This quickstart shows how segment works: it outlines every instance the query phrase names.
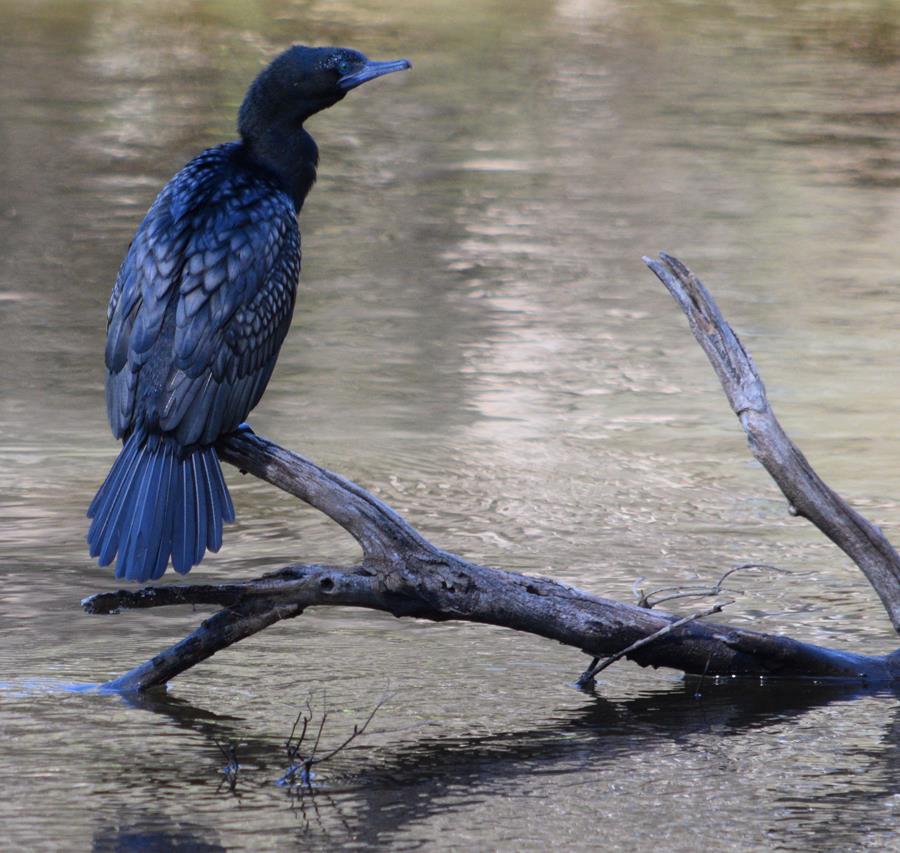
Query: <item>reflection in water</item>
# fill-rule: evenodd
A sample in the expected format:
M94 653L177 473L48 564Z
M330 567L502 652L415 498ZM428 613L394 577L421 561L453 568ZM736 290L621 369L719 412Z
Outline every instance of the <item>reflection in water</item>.
M116 583L86 558L84 509L115 453L103 413L101 360L106 297L127 241L158 187L197 150L231 136L239 97L263 60L292 40L354 45L374 55L410 55L416 71L374 99L359 98L314 123L323 163L303 216L304 268L297 316L254 428L373 488L439 544L481 561L544 574L625 599L636 576L660 586L716 577L736 562L769 562L793 571L790 581L747 579L733 621L838 647L878 653L896 645L875 597L832 545L786 513L779 495L750 459L714 380L678 314L638 259L663 247L683 255L711 286L760 365L779 416L822 474L890 533L899 522L896 365L900 148L899 38L894 3L528 0L515 11L479 0L434 3L168 2L0 2L0 564L0 679L0 733L0 820L10 844L21 848L191 844L265 850L296 843L486 848L536 846L696 849L888 847L896 798L897 697L763 688L712 689L696 704L665 676L619 664L595 701L565 687L585 666L580 654L489 627L421 624L353 611L312 612L231 649L174 683L159 715L95 693L46 694L23 681L96 682L121 672L191 629L203 615L179 611L86 619L77 600ZM338 561L355 556L343 534L275 490L227 472L241 521L201 575L211 580L255 574L297 559ZM330 797L304 816L276 786L283 741L304 697L326 684L337 729L363 719L388 682L398 697L378 714L376 730L329 769ZM238 740L248 782L239 799L215 794L221 758L212 738Z
M336 830L362 843L391 846L400 839L418 837L417 827L461 820L471 804L509 798L525 804L534 797L556 801L561 793L590 810L594 820L602 823L603 811L621 806L602 803L603 778L635 759L660 766L655 785L680 790L693 786L699 762L709 765L700 771L711 781L723 771L743 774L752 787L760 768L775 760L780 773L795 756L789 743L774 751L770 743L791 727L811 733L822 719L856 715L860 705L871 701L882 707L897 694L870 692L843 685L814 684L802 687L774 682L763 687L748 680L702 684L698 700L696 680L667 692L636 696L623 701L598 698L576 710L567 710L531 727L475 737L430 736L394 747L387 743L376 750L363 745L333 774L323 767L318 789L296 799L301 836L333 840ZM832 756L802 794L785 798L761 830L769 846L850 849L866 839L888 838L894 830L892 800L897 794L895 778L900 766L898 739L900 720L896 708L881 725L876 745L869 745L858 759L852 734L840 746L845 765L835 764ZM279 751L272 742L243 739L240 719L223 720L188 703L159 695L140 699L138 706L169 718L176 726L200 732L208 743L237 741L257 772L271 779ZM616 845L621 820L605 830L598 824L591 831L594 844ZM254 796L261 780L245 775L240 781L243 797ZM809 743L800 752L808 770L814 766L817 743ZM697 842L711 829L696 827ZM854 783L859 775L866 778L863 790ZM666 760L674 753L680 756L672 765Z
M126 809L119 823L98 828L94 835L92 849L96 853L168 853L172 851L183 851L187 853L219 853L229 849L213 839L216 834L213 829L188 823L174 823L166 814L140 810L136 815L133 809Z

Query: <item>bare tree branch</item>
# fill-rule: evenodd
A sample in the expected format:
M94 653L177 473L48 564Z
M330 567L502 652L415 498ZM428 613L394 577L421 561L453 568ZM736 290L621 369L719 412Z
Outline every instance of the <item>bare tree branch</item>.
M644 261L668 289L686 315L695 338L705 352L718 376L731 406L746 434L751 452L773 478L787 499L790 513L805 517L851 558L863 572L880 598L896 631L900 632L900 557L880 529L855 511L821 479L784 431L771 409L761 377L752 359L722 315L711 295L697 277L675 257L662 253L659 261L644 257Z
M162 684L220 650L280 620L298 616L309 606L355 606L434 621L459 620L507 627L552 639L593 656L627 657L642 665L671 667L691 673L851 679L879 683L900 680L900 654L873 656L828 649L784 637L696 621L699 615L684 617L605 599L546 578L531 577L475 564L435 547L395 511L357 485L245 429L221 439L216 448L224 460L300 498L336 521L356 539L362 550L362 563L348 567L296 564L258 579L225 585L169 585L94 595L81 602L87 612L97 613L189 603L223 606L185 639L104 686L118 691L145 691ZM647 261L684 308L697 338L715 366L730 402L747 432L752 449L799 513L811 520L855 560L880 595L896 627L900 618L900 560L881 532L844 503L815 474L772 415L756 368L700 282L678 261L664 254L661 262ZM725 573L713 589L722 592L725 579L736 569Z
M162 684L219 650L281 619L294 617L310 606L335 605L364 607L403 616L443 621L451 619L504 626L553 639L598 658L615 652L678 621L675 615L601 598L554 581L478 566L447 554L442 562L431 558L424 564L412 556L396 575L382 575L360 566L350 570L323 566L292 566L279 573L281 590L273 591L274 576L261 579L265 595L249 589L247 599L208 618L191 636L107 684L111 690L142 691ZM628 656L642 665L665 666L695 673L762 675L789 677L833 677L884 683L900 676L900 660L835 651L783 637L776 637L722 625L695 623L684 625L654 644ZM182 602L179 586L160 586L151 597L127 590L100 594L86 601L92 612L114 612L131 607L163 606ZM214 591L209 603L218 604L221 596ZM397 577L415 578L415 584L406 584ZM193 596L194 603L203 603L201 596Z

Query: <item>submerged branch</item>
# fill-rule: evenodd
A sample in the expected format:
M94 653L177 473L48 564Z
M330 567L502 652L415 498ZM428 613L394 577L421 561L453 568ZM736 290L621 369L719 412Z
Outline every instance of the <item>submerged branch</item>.
M336 521L354 537L363 551L361 564L349 567L296 564L256 580L220 585L168 585L94 595L81 602L87 612L98 613L190 603L224 607L185 639L104 686L118 691L144 691L162 684L224 648L283 619L296 617L310 606L355 606L434 621L457 620L502 626L550 638L594 657L626 657L644 666L666 666L697 674L837 678L883 683L900 679L900 651L888 656L871 656L832 650L788 638L696 621L717 609L684 617L601 598L558 582L477 565L435 547L395 511L357 485L246 429L220 439L216 449L224 460L300 498ZM798 511L816 524L857 562L878 592L896 627L900 618L900 560L880 531L852 510L819 479L773 418L756 367L699 281L679 261L664 255L662 262L648 261L688 314L692 329L716 368L731 403L748 434L752 448ZM703 595L720 591L731 570Z

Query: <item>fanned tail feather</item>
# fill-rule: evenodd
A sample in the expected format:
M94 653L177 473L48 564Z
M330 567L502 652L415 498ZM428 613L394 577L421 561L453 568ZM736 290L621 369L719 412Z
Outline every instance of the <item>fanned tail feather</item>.
M201 561L206 551L218 551L222 544L223 524L235 520L234 509L214 447L197 447L181 459L179 444L173 439L136 432L130 436L88 509L87 515L92 521L87 537L90 553L104 566L116 561L115 577L141 582L157 579L163 575L170 560L178 573L184 574Z

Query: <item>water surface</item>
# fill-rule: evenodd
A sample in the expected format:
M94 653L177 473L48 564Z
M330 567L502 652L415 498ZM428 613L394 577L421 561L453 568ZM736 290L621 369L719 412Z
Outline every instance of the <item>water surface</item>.
M507 4L483 2L0 2L0 682L0 820L11 848L277 850L292 846L425 848L848 849L897 845L897 698L891 694L856 695L843 689L703 684L699 701L676 674L616 664L594 698L567 687L586 661L575 651L494 628L417 623L359 611L312 611L225 652L138 706L108 695L60 692L60 685L97 682L121 672L188 632L202 614L178 611L87 618L78 600L118 584L86 557L84 509L116 453L103 412L102 353L107 295L131 233L162 183L199 149L230 137L243 89L265 60L293 40L352 45L382 59L408 55L415 70L371 85L310 123L323 155L318 182L301 217L305 263L295 323L253 427L370 488L410 518L434 542L478 561L551 576L610 597L629 598L635 577L659 586L713 578L737 562L775 562L792 576L742 578L730 621L843 648L880 653L897 645L886 618L858 571L811 527L787 516L778 492L754 462L710 370L669 298L639 257L667 248L700 272L760 365L779 416L822 475L896 539L900 522L896 321L900 304L900 10L895 3L745 4L596 0ZM355 547L339 529L270 487L227 472L240 519L197 575L211 581L250 576L296 560L353 560ZM321 772L322 796L297 803L273 783L286 767L281 745L307 695L331 710L328 741L336 744L388 689L392 695L365 737ZM235 794L217 791L218 741L237 740L244 769Z

